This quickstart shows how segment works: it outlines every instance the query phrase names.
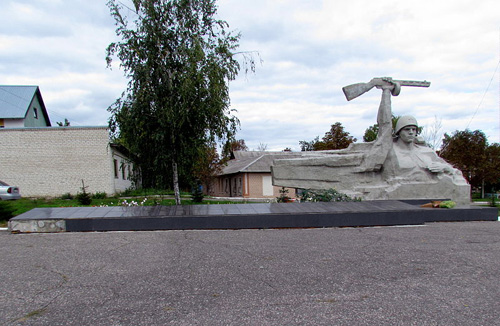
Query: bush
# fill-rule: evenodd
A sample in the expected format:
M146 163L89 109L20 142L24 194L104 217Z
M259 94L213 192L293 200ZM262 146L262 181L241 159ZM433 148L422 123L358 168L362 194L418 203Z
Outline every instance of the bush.
M491 197L491 199L489 205L491 207L496 207L497 205L497 200L496 193L493 193Z
M11 205L9 202L0 200L0 220L8 220L14 216L14 214L13 214L15 210Z
M90 205L92 201L91 195L88 193L84 191L85 192L79 193L77 194L76 198L79 203L79 204L84 205Z
M73 195L72 196L69 192L64 194L61 197L61 199L66 200L72 200L74 198Z
M192 201L197 203L201 203L203 200L204 196L202 188L203 187L199 184L198 184L194 186L191 195Z
M85 186L84 181L82 178L82 187L80 188L82 191L82 192L77 194L76 198L80 205L90 205L92 201L91 195L90 194L86 192L86 188L88 188L88 186Z
M278 203L285 203L289 201L290 199L288 195L289 190L284 187L283 187L279 190L280 196L278 197L276 197L276 199Z
M301 196L301 201L316 202L342 202L361 201L361 198L354 197L353 198L343 193L341 193L332 188L326 190L304 190Z
M95 199L106 199L107 197L107 196L106 192L95 192L97 193L93 194L92 198Z

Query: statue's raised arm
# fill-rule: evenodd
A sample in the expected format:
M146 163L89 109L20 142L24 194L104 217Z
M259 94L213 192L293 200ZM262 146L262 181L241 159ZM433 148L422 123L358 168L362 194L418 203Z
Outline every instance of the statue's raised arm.
M391 94L394 96L398 96L401 90L401 86L424 87L429 87L431 82L425 81L396 80L394 80L390 77L382 77L378 78L373 78L370 82L366 83L359 83L346 86L342 88L347 100L349 101L360 96L370 90L374 87L381 88L385 86L389 86L391 90Z
M423 87L429 87L431 82L425 81L395 80L390 77L375 77L367 83L359 83L346 86L342 89L348 101L358 97L375 87L382 90L382 96L377 116L377 123L379 128L376 141L374 143L372 148L365 156L359 168L359 172L364 172L377 171L381 169L383 164L386 159L388 153L392 146L392 119L391 96L399 96L402 86Z

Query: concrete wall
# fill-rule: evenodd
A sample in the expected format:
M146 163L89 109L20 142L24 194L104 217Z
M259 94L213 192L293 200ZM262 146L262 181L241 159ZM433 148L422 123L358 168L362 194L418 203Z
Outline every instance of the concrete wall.
M105 192L109 194L115 193L115 180L113 164L113 152L109 144L108 131L106 127L54 127L52 128L40 128L0 129L0 180L19 187L22 195L26 197L44 197L59 196L66 193L76 194L82 185L83 178L88 192ZM118 184L121 189L123 185Z

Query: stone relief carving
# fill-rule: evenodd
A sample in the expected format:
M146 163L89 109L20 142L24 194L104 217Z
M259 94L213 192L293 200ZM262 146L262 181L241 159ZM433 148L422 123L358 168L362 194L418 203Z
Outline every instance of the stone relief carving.
M373 78L370 82L350 85L343 88L344 94L349 101L375 88L383 90L377 116L379 128L377 139L369 143L353 143L347 149L315 152L303 152L302 158L275 160L272 168L274 185L288 187L308 189L325 189L334 188L339 191L368 200L387 199L451 199L460 204L470 203L470 187L460 172L438 156L432 149L426 146L417 136L418 124L413 116L403 116L399 120L395 130L392 129L392 118L391 97L399 95L402 86L429 87L431 82L423 81L408 81L394 80L389 77Z

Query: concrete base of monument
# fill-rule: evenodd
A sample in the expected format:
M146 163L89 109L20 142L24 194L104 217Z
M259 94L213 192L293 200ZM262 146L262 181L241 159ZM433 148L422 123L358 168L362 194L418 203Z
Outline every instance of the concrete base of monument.
M318 203L268 203L213 205L173 206L113 207L37 208L9 220L9 230L14 233L53 232L123 231L168 230L238 229L297 228L351 227L409 225L424 224L428 222L459 221L495 221L499 218L497 208L470 206L459 207L451 209L423 208L419 206L424 202L408 200L404 201L388 200L381 201Z

